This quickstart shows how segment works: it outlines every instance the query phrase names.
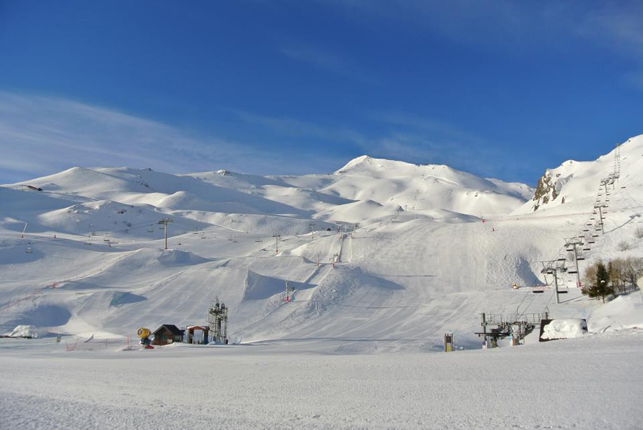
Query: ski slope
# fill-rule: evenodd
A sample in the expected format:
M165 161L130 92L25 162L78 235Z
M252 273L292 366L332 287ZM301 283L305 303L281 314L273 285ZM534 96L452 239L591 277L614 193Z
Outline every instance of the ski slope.
M533 187L482 178L439 165L417 165L362 156L330 175L260 177L221 170L182 175L126 168L75 168L50 176L0 187L0 277L0 332L10 332L18 325L34 325L43 333L77 335L132 336L140 325L154 329L164 322L181 326L204 324L209 303L218 297L230 307L230 338L241 342L316 341L328 350L347 353L376 352L416 352L440 350L444 332L454 332L461 348L479 348L479 313L538 313L546 311L557 317L589 318L598 303L579 296L575 277L568 275L561 282L570 292L558 306L551 291L534 295L529 287L544 285L541 261L565 256L564 239L581 234L593 211L601 180L614 171L613 152L594 161L568 162L549 173L559 179L559 198L533 212ZM585 265L597 259L643 255L643 245L633 235L643 224L643 183L637 172L643 171L643 138L639 136L621 145L621 173L611 192L605 230L586 253ZM170 217L168 251L157 222ZM296 289L291 302L284 302L286 280ZM629 251L618 251L621 241L632 243ZM514 290L509 286L514 282L525 288ZM42 193L24 186L42 187Z

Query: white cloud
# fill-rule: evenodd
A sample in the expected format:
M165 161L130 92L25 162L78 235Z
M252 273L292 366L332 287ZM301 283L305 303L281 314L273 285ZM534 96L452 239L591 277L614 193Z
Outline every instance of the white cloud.
M464 169L480 175L493 175L499 173L495 170L498 163L491 163L491 159L497 159L500 155L486 140L439 120L413 116L402 113L378 113L366 115L369 120L390 125L390 130L384 133L364 132L332 124L322 125L286 117L277 117L253 114L242 111L233 111L240 119L250 124L262 126L284 136L321 140L336 143L342 143L355 153L416 163L434 163L447 164L458 169Z
M171 173L212 170L222 168L250 173L302 173L301 161L269 148L257 147L219 138L191 134L177 128L165 124L103 108L59 98L16 94L0 91L0 150L3 155L0 161L0 182L12 182L58 172L73 166L113 166L148 167ZM321 163L330 170L333 166Z
M351 59L342 57L336 54L307 45L299 43L280 46L279 51L286 56L292 59L310 64L320 69L336 74L356 79L363 82L372 84L378 82L373 76L364 71Z

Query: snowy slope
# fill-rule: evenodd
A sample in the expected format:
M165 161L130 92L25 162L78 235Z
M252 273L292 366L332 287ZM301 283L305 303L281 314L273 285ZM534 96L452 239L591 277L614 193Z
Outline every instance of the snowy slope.
M567 303L555 305L551 291L534 295L529 288L511 290L511 282L528 287L545 285L540 262L566 255L563 238L580 235L592 213L600 180L614 171L613 153L593 162L567 163L550 173L561 180L559 194L566 196L566 204L552 203L532 211L532 187L477 177L445 166L421 165L360 157L331 175L263 177L218 171L179 175L124 168L74 169L24 183L43 188L41 193L17 184L0 187L5 203L0 209L0 331L9 333L16 325L31 324L54 333L94 333L131 334L140 326L203 324L209 303L217 297L230 307L230 336L247 341L317 339L339 352L388 351L431 351L439 348L444 331L455 331L463 347L478 348L479 312L527 313L548 311L555 316L577 318L590 316L597 303L579 297L575 277L568 275L561 279L562 288L570 287ZM642 225L643 188L636 172L640 171L643 139L638 137L621 146L621 178L613 188L605 223L606 233L595 240L583 265L603 257L643 255L643 244L634 240L634 230ZM163 251L163 234L157 222L170 217L169 250ZM286 280L296 289L291 302L284 302ZM619 242L631 241L630 251L618 251ZM26 222L26 236L20 236Z

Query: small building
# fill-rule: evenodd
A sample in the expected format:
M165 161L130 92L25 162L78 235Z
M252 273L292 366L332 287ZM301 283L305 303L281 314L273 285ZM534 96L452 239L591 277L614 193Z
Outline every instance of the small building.
M186 328L187 332L187 343L192 344L209 344L209 328L201 326L189 326ZM201 331L201 334L196 334Z
M153 333L154 337L152 344L157 345L164 345L171 344L175 342L182 342L184 335L184 330L180 330L176 325L164 324L160 327Z

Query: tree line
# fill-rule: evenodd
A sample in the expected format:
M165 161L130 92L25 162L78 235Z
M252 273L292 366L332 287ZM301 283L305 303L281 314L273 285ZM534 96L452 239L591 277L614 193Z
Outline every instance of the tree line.
M619 258L608 261L606 265L600 260L589 267L584 271L582 293L592 298L601 298L604 304L606 297L616 294L623 294L637 289L637 281L643 274L643 258L630 257L626 258Z

